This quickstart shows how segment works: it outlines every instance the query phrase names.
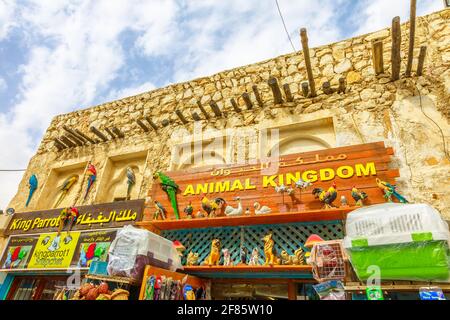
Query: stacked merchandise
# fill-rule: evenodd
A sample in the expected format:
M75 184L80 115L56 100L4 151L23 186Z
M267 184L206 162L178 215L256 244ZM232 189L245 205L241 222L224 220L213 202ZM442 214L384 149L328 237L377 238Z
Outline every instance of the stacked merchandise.
M350 260L359 279L363 281L378 275L379 280L439 281L444 282L449 280L449 249L450 233L447 224L436 210L426 204L394 204L390 203L363 208L351 212L348 216L346 224L346 236L344 240L344 246L349 254Z
M149 276L145 285L144 294L143 300L206 300L206 291L204 287L194 288L190 285L185 283L185 279L181 280L175 280L171 277L151 275Z
M112 242L109 251L109 259L107 268L108 274L112 276L132 278L137 281L142 280L144 269L146 265L150 265L174 271L182 267L179 254L172 242L166 239L146 230L135 228L131 226L126 226L117 233L116 239Z

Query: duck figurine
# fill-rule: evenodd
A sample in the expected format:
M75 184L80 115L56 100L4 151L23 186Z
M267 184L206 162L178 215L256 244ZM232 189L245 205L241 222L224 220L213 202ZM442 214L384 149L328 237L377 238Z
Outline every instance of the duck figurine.
M261 204L259 202L255 202L254 204L255 212L256 215L267 214L272 212L271 208L270 208L267 206L262 206L261 208Z
M235 199L238 203L238 207L236 208L235 208L231 206L227 206L225 209L225 215L230 216L239 216L243 214L243 209L240 197L236 197Z

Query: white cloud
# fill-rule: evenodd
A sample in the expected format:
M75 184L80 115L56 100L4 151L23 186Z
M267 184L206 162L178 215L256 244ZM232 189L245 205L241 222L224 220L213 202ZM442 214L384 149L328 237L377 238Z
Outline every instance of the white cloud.
M16 5L14 1L12 0L0 0L0 40L6 37L11 28L14 26L14 19L13 19L15 8L16 10Z
M188 80L230 68L270 58L292 50L280 20L274 1L242 0L219 1L215 0L98 0L94 1L84 0L61 1L49 0L22 0L18 6L14 0L0 0L0 41L10 35L12 28L19 28L23 36L20 45L29 48L25 63L18 68L22 77L15 98L16 103L8 107L8 112L0 113L0 145L5 151L0 158L0 168L25 167L33 154L43 133L55 115L86 107L103 97L109 100L137 94L154 88L152 81L161 81L160 77L145 79L121 79L120 83L133 83L128 88L118 88L111 86L119 76L133 77L131 72L124 72L128 56L134 55L156 65L162 55L165 61L173 60L167 70L176 70L171 78L165 79L166 83ZM279 0L288 27L296 48L300 49L298 31L300 27L308 27L311 47L338 40L342 35L340 16L345 0L288 1ZM376 30L389 26L393 16L400 15L405 22L409 12L409 1L383 0L362 0L361 12L356 15L362 28L353 31L353 35ZM0 208L5 207L16 190L21 174L0 174ZM440 0L420 0L418 14L424 14L443 8ZM126 46L122 41L122 35L128 31L134 32L136 41Z
M8 86L7 85L6 81L2 78L0 76L0 92L1 92L7 89Z

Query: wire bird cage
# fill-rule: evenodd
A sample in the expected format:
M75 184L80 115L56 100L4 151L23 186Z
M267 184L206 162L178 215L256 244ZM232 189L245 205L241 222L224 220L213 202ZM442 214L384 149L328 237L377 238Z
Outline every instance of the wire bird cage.
M320 282L335 280L343 280L345 277L345 262L347 257L343 248L342 240L336 240L332 241L326 241L314 244L314 245L311 251L310 262L312 266L314 279Z

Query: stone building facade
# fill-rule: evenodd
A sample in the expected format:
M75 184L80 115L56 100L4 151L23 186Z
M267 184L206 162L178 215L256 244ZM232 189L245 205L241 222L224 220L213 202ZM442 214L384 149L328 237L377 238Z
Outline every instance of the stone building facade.
M46 132L36 154L31 160L15 195L9 205L17 212L40 210L53 208L57 197L58 187L72 173L81 177L60 206L104 203L122 199L126 193L126 166L132 166L138 180L130 198L148 198L152 188L152 174L158 170L185 169L194 166L230 163L245 149L245 158L258 158L268 153L273 145L260 148L261 132L266 129L279 129L279 151L284 154L381 141L395 149L393 166L400 168L399 190L411 201L428 203L438 209L445 218L450 219L450 159L448 143L450 136L450 8L418 19L413 69L416 70L420 46L426 45L428 49L423 76L404 77L394 82L390 80L391 30L387 29L340 42L311 49L312 65L317 89L327 80L336 89L340 78L345 77L347 87L346 94L325 94L319 88L317 98L304 98L300 85L307 80L304 59L301 51L183 83L179 83L131 97L55 117ZM64 125L98 141L59 151L54 142L66 133ZM375 75L372 60L372 43L373 39L384 39L385 74ZM283 92L284 103L276 104L268 83L269 77L276 77L280 86L288 84L293 96L293 102L287 102ZM196 143L206 147L218 136L228 143L214 145L214 152L177 157L180 150L191 150ZM86 165L90 161L97 167L98 178L88 199L84 201ZM24 208L28 192L28 179L33 174L37 175L40 185L29 206ZM409 24L402 24L402 75L405 69L408 48ZM89 130L94 126L107 137L109 141L103 142ZM124 136L112 139L106 131L115 126ZM246 91L254 106L249 111L242 96ZM222 115L216 116L208 103L215 101ZM253 91L255 84L263 104L259 104ZM242 112L236 112L230 101L233 97ZM146 116L159 128L155 132L146 120ZM181 111L187 121L184 125L175 110ZM136 120L141 120L149 129L146 133ZM242 131L259 133L242 138ZM199 104L207 111L208 120L199 108ZM5 228L6 217L2 217L0 228ZM194 121L191 113L195 113L201 118ZM192 164L191 158L200 159Z

